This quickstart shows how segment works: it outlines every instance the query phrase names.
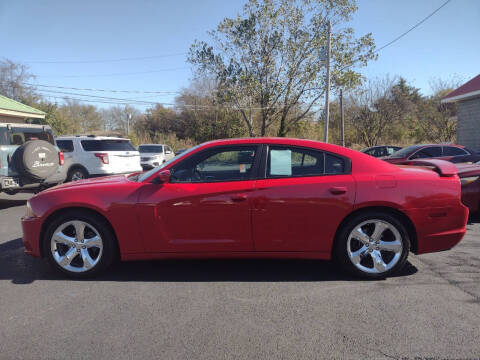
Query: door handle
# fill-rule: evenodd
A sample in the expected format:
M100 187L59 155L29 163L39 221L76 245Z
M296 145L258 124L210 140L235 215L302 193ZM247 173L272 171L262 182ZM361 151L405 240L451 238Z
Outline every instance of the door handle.
M247 195L245 194L236 194L231 196L231 200L235 202L239 202L247 200Z
M333 187L329 189L330 193L334 195L338 195L345 194L347 192L347 188L345 187Z

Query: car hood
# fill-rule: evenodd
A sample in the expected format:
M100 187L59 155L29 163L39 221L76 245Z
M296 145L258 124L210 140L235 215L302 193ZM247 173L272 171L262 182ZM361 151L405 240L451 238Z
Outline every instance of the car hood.
M95 178L82 180L74 181L55 186L43 191L48 192L52 191L61 190L82 186L103 185L116 184L128 181L127 178L130 175L121 175L117 175Z

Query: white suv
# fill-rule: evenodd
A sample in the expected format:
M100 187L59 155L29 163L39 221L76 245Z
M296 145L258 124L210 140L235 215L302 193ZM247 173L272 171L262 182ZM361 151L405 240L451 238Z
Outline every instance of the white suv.
M136 172L142 170L139 153L128 139L112 137L92 136L61 136L56 139L58 147L64 152L67 181L73 181L93 177Z
M174 152L172 150L169 146L161 144L143 144L138 147L141 158L141 165L144 170L150 169L158 166L169 160L175 156Z

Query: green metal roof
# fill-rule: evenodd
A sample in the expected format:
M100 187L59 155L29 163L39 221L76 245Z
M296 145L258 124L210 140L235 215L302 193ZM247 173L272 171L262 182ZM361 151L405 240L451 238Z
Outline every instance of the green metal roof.
M46 115L44 112L29 106L16 101L6 97L2 95L0 95L0 113L4 110L12 111L21 113L30 114L39 115Z

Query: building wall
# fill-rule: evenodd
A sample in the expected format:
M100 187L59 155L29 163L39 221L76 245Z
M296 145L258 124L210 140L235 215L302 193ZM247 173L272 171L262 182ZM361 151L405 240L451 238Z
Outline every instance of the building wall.
M9 115L4 115L0 114L0 123L25 123L25 119L24 118L8 116Z
M457 117L458 115L457 134L457 143L471 148L477 151L480 151L480 97L459 102L458 105L458 110Z

